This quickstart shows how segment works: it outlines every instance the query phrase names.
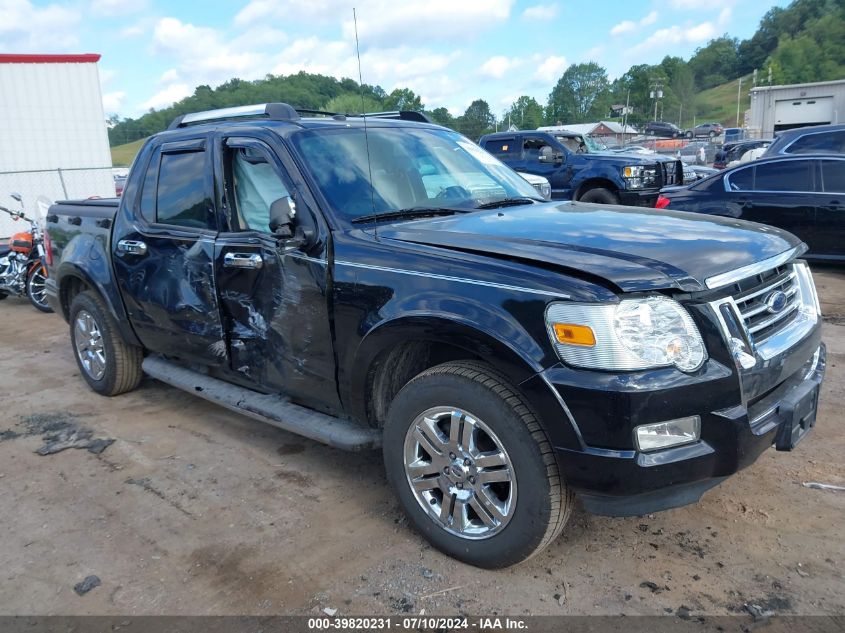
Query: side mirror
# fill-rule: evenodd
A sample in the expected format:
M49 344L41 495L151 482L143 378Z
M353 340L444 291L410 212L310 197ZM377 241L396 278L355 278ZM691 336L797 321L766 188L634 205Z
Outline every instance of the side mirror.
M290 195L276 200L270 205L270 213L269 228L277 237L284 238L289 238L293 235L291 226L296 213L295 204Z
M23 205L22 198L21 194L17 192L10 192L10 196L20 204Z
M539 162L544 163L562 164L564 161L564 157L562 153L555 153L552 147L545 144L540 150L538 158Z

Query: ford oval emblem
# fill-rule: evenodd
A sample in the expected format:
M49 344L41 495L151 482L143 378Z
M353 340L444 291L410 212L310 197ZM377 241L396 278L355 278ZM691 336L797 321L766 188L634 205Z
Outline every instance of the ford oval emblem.
M788 298L786 294L780 290L776 290L768 295L765 300L765 304L768 312L773 314L781 312L786 306L788 302Z

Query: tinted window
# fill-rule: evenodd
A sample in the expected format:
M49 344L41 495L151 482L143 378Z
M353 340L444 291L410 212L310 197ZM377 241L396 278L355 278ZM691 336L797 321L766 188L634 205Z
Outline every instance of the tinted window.
M748 191L752 189L753 185L753 177L754 167L749 167L744 169L739 170L728 176L729 187L731 191Z
M788 147L785 153L796 154L822 152L845 153L845 130L841 131L812 134L801 137Z
M824 191L828 192L845 193L845 160L826 160L822 162L822 176Z
M211 203L206 197L205 184L205 151L162 154L158 180L157 199L157 222L203 229L216 228Z
M487 151L501 159L505 159L513 156L518 153L518 144L515 138L503 138L505 139L488 140L485 144L485 148Z
M810 173L811 160L788 160L779 162L769 163L756 166L754 190L761 191L794 191L803 192L812 191Z

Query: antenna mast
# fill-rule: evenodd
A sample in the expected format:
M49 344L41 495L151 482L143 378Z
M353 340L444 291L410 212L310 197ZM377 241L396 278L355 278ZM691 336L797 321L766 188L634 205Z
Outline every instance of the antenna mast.
M367 156L368 172L370 187L372 213L375 215L374 188L372 176L372 172L370 152L368 138L366 110L364 100L364 95L362 74L358 33L356 9L353 6L353 17L356 47L356 51L359 74L359 89L361 100L361 111L364 122L364 129L365 143ZM377 239L377 233L378 221L374 222L374 232Z

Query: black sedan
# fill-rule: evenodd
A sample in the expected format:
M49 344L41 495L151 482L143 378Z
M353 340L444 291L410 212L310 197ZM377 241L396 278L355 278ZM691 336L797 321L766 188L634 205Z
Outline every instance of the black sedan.
M790 231L807 243L809 250L807 257L822 260L845 261L845 155L817 154L816 155L784 156L762 159L732 168L687 186L663 188L655 207L732 217L770 225Z

